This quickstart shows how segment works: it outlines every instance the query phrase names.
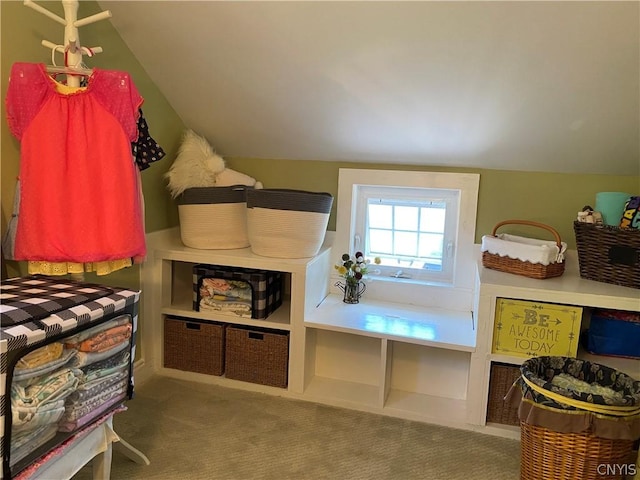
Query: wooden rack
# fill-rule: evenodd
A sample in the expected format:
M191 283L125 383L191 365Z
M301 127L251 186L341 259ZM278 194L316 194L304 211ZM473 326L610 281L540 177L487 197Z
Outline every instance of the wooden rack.
M81 19L77 18L79 4L79 0L61 0L66 18L62 18L31 0L24 0L24 5L50 18L64 26L64 39L63 44L59 44L46 40L42 40L42 45L52 51L52 63L54 67L57 67L55 60L55 53L60 53L64 55L64 68L81 68L83 64L82 56L86 55L90 57L104 50L100 47L81 47L78 28L111 17L111 12L107 10ZM67 85L76 87L80 85L80 78L76 75L67 75Z

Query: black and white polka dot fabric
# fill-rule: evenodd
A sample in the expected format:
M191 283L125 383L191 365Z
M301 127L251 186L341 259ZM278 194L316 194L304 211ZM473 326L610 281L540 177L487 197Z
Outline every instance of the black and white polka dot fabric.
M138 132L138 137L136 142L132 143L132 153L135 161L140 171L149 168L151 163L155 162L163 158L166 154L160 145L150 136L148 125L141 109L139 109L139 116L137 124Z

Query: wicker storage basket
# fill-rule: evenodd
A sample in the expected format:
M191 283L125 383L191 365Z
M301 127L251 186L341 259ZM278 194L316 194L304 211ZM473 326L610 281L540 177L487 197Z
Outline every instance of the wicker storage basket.
M564 257L566 245L561 239L557 231L550 226L537 222L522 220L507 220L497 224L489 237L484 236L482 246L482 262L484 267L504 272L516 274L537 279L542 279L560 276L564 273L565 266ZM498 228L508 224L517 224L537 227L547 230L553 234L555 241L555 247L552 242L509 235L496 235ZM539 260L546 257L546 263Z
M640 229L623 229L612 226L601 226L575 221L574 226L578 256L580 277L601 282L615 284L640 289Z
M225 326L220 324L196 322L180 318L166 317L164 331L164 367L218 376L224 374L224 354Z
M600 438L590 433L559 433L543 427L521 422L521 480L620 480L626 477L622 476L623 468L633 464L634 460L633 449L633 441Z
M231 187L202 187L186 189L177 199L181 237L183 243L189 247L199 249L228 249L245 248L249 246L249 242L247 230L246 192L253 187L241 186Z
M317 254L323 242L333 201L331 194L293 190L277 189L259 189L247 191L247 226L251 250L256 254L269 257L282 258L302 258L311 257Z
M520 424L518 413L518 408L505 401L505 397L515 381L520 377L520 369L519 365L512 365L497 363L491 363L490 378L486 421L496 423L516 426Z
M549 356L529 359L522 364L519 385L522 391L522 399L518 409L521 422L521 480L580 480L623 479L626 473L621 467L632 465L635 459L634 444L640 437L640 382L619 371L600 364L568 357L555 357ZM609 468L618 465L617 469Z
M238 326L227 326L226 348L226 378L283 388L287 388L288 378L289 332L279 331Z

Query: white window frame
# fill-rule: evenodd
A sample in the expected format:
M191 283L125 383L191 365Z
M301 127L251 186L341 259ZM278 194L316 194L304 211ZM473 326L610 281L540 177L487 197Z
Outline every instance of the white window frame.
M356 210L359 186L399 187L455 190L459 191L459 214L455 247L456 251L452 280L446 283L426 283L403 279L392 281L387 277L378 277L374 274L367 274L365 281L367 288L364 300L391 302L461 310L472 310L475 281L475 264L476 260L475 231L480 174L439 172L362 169L339 169L336 228L336 233L332 251L333 260L336 264L342 254L348 252L353 254L356 248L353 241L356 231ZM341 278L333 271L330 286L332 292L339 294L339 290L334 284Z
M387 278L401 271L402 277L417 282L424 282L452 284L454 275L455 246L457 239L457 225L459 209L459 190L449 189L414 188L391 186L354 185L354 192L357 198L355 209L354 235L352 245L352 250L364 250L367 239L368 226L366 225L368 200L374 198L386 197L393 202L397 201L419 202L424 205L431 199L438 197L447 205L448 214L445 225L445 242L442 261L443 271L433 271L400 267L382 266L373 268L381 271L381 276ZM420 203L416 203L416 209Z

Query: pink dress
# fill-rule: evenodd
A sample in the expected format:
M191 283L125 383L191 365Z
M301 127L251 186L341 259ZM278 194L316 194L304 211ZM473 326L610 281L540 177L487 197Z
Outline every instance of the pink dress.
M44 64L17 63L12 66L6 101L7 118L11 132L21 143L20 179L21 187L14 256L16 260L59 262L95 262L145 256L146 250L137 169L132 157L131 144L137 137L138 110L143 101L127 72L94 69L86 88L63 94L69 89L48 76Z

